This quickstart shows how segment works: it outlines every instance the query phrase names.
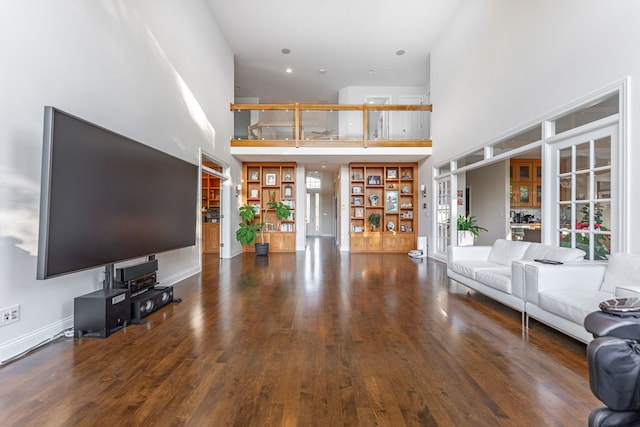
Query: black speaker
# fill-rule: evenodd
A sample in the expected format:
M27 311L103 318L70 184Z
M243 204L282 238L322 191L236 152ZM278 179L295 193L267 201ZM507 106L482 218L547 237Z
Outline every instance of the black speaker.
M146 291L136 296L131 299L131 312L132 322L139 323L141 319L162 307L174 301L172 286L168 286L164 287L157 287Z
M127 326L131 319L130 293L128 289L103 289L78 297L74 298L74 335L76 338L89 337L93 337L106 338L112 333L123 327Z

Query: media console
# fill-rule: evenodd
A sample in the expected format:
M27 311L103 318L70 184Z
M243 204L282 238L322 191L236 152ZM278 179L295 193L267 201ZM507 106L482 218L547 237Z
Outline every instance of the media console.
M143 324L147 322L143 318L171 302L180 303L181 298L174 298L174 291L172 286L158 286L157 275L158 261L152 257L146 262L141 264L116 269L112 288L106 288L78 297L74 299L74 334L75 338L92 337L106 338L112 333L130 324ZM106 276L112 276L113 267L112 265L105 270Z

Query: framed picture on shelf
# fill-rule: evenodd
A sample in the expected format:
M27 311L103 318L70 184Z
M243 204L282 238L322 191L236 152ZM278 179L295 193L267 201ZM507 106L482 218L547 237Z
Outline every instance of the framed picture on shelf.
M261 208L260 204L254 204L252 205L255 215L259 217Z
M293 193L293 187L290 185L286 185L284 188L284 197L292 197Z
M380 185L381 183L381 177L379 176L368 176L368 185Z
M259 194L259 193L258 189L251 189L250 192L250 197L253 198L258 198Z
M362 176L360 172L353 172L352 179L355 181L362 181Z
M269 173L265 175L265 185L271 186L275 186L276 184L276 174L272 173Z
M355 214L354 216L359 218L363 217L363 209L361 208L356 208L355 210Z
M387 179L397 179L397 169L388 169L387 172Z
M353 186L352 189L352 193L355 194L361 194L363 193L362 188L362 186Z
M399 194L397 190L387 190L385 196L385 208L386 212L391 213L397 213L399 210Z
M361 205L363 204L363 200L362 197L354 197L353 200L353 204L356 205Z
M259 175L257 171L252 171L250 174L249 179L252 180L257 181L259 177Z

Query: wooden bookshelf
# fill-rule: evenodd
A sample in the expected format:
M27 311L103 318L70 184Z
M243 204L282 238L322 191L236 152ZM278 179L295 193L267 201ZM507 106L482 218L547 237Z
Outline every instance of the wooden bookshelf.
M417 234L417 163L351 163L350 168L350 220L351 224L350 241L350 252L406 252L416 248ZM380 226L373 232L369 220L371 214L380 215Z
M243 201L253 206L258 213L255 222L265 222L264 242L270 244L269 252L295 252L296 243L295 234L296 230L295 223L296 208L295 193L296 163L257 162L253 163L245 162L243 166ZM277 219L273 210L268 208L268 201L285 202L291 209L292 214L289 219L281 221ZM249 247L244 247L244 251L254 252L253 246ZM257 240L260 242L260 235Z

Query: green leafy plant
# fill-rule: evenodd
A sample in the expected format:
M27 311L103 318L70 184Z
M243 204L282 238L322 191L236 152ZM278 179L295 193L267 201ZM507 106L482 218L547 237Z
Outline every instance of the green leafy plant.
M236 232L236 238L239 243L244 246L249 246L257 240L258 231L260 231L261 238L261 242L264 243L263 227L265 223L259 222L254 224L254 221L256 214L254 207L244 203L239 209L240 218L244 221L238 225L239 227Z
M269 208L274 209L276 217L281 221L288 219L291 215L291 210L290 206L281 201L279 202L271 201L267 203Z
M478 225L475 216L468 216L462 215L457 218L457 231L470 231L474 236L476 239L480 232L487 232L487 229Z
M381 218L381 214L373 213L371 213L368 217L368 221L372 228L372 231L374 231L379 227L380 227Z

